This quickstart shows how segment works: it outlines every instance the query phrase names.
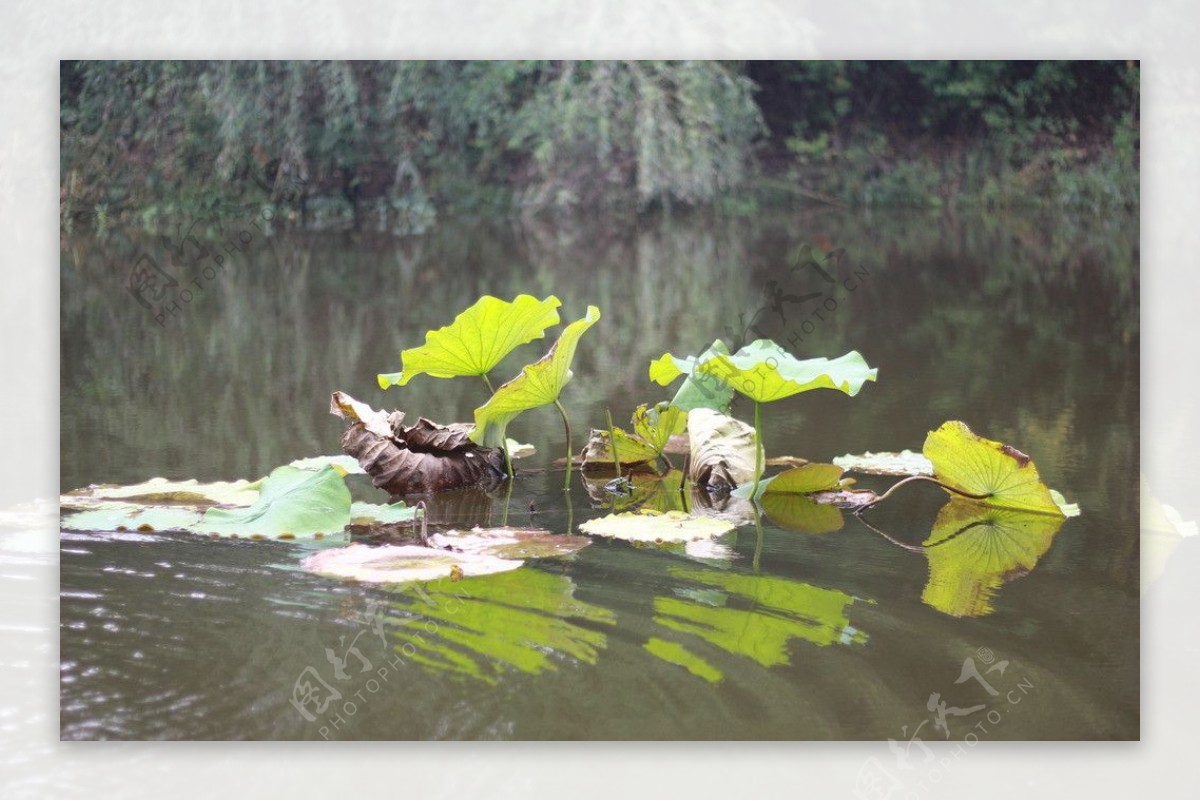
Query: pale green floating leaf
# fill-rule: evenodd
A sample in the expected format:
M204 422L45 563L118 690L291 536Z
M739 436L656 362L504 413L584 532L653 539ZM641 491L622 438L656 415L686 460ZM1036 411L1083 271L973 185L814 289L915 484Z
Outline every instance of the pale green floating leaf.
M498 388L488 402L475 410L475 429L471 436L472 441L484 447L497 447L505 441L507 425L521 412L554 403L573 375L570 368L580 337L601 318L600 310L594 306L589 306L585 317L568 325L548 353L536 362L523 368L520 375Z
M666 353L649 365L649 378L664 387L683 375L688 376L669 404L686 412L698 408L708 408L724 412L728 411L735 391L731 386L713 376L697 372L696 365L722 354L729 355L728 347L720 340L716 341L698 357L693 356L682 358Z
M401 354L403 372L378 375L378 384L385 389L393 385L403 386L422 373L441 378L485 375L518 346L543 337L546 329L559 323L558 307L562 304L557 297L550 296L543 300L522 294L510 302L486 295L455 318L451 325L427 333L424 346L404 350Z
M920 475L933 476L933 464L922 454L907 449L899 452L866 452L862 454L848 454L834 458L832 462L848 471L865 474L880 475L905 476Z
M194 508L178 507L145 506L134 504L120 504L122 505L88 510L64 516L61 523L62 527L69 530L113 532L130 531L152 532L165 531L191 531L200 519L201 513Z
M635 542L663 544L672 543L685 543L693 540L708 539L728 533L736 528L735 523L708 517L693 517L683 512L672 511L663 513L650 510L635 512L618 513L587 521L579 526L580 531L590 535L607 537Z
M196 531L223 536L281 538L299 538L340 532L350 521L351 496L342 477L334 467L327 467L315 472L284 466L275 469L263 484L260 496L250 508L232 509L213 508L207 511L195 527Z
M523 564L518 560L509 560L473 553L456 553L438 549L407 545L373 547L355 543L343 548L321 550L305 558L301 564L309 571L324 576L373 583L397 584L411 582L485 575L517 569Z
M256 481L241 480L230 482L200 482L194 479L179 481L172 481L159 477L137 484L124 486L98 485L72 491L60 496L60 506L65 509L101 508L126 503L151 506L178 506L196 510L221 505L246 505L254 503L258 498L263 478Z
M530 457L536 454L536 448L532 444L520 443L515 440L510 438L506 438L505 445L509 458L513 460Z
M371 523L390 524L410 522L420 517L420 511L418 507L409 507L402 501L390 505L353 502L350 507L350 525L367 525Z
M1064 516L1068 518L1079 516L1081 513L1080 505L1068 502L1061 492L1054 489L1049 489L1050 495L1055 504L1057 505Z
M768 479L759 481L758 497L764 497L768 494L790 494L801 495L839 488L844 469L836 465L812 462L784 471ZM733 493L736 497L750 498L753 483L740 485Z
M837 389L851 396L858 394L864 383L877 380L877 368L871 368L856 350L835 359L819 358L800 360L769 339L760 339L744 347L732 355L719 354L696 365L696 371L716 376L750 399L762 403L776 401L799 393L821 388Z
M585 537L569 535L557 535L543 529L503 527L488 528L476 527L467 532L451 530L430 535L430 545L436 548L448 548L458 552L486 555L506 559L534 559L563 557L574 553L589 545L591 541Z
M366 474L355 458L345 454L311 457L292 461L289 466L304 470L318 470L327 466L332 466L344 475L353 474Z
M928 433L923 452L933 465L936 477L944 483L969 494L988 496L978 502L986 505L1066 517L1070 504L1056 502L1050 491L1042 482L1030 457L1010 446L977 436L961 421L947 421L938 430ZM1076 506L1072 513L1079 513Z

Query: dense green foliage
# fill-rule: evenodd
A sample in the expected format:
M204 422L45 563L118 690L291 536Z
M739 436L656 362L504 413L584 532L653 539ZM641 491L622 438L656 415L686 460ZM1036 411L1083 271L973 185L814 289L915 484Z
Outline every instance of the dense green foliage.
M66 226L86 217L131 219L153 224L158 217L269 202L287 211L286 217L311 227L368 226L405 233L427 230L439 213L605 207L609 211L640 211L659 206L719 204L730 210L753 209L758 202L818 197L865 205L935 206L949 200L1004 206L1043 202L1086 208L1137 205L1138 67L1135 62L155 62L63 62L61 68L62 193Z

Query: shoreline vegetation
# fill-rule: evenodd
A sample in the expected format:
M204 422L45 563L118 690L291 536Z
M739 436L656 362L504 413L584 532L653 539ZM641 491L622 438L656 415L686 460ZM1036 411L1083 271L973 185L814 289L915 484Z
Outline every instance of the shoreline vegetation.
M606 216L614 220L694 208L737 216L780 207L1059 209L1091 213L1137 212L1139 194L1139 64L1133 61L651 62L63 62L61 66L60 220L64 232L121 225L158 230L185 218L270 206L277 224L309 230L379 230L401 235L426 233L442 219L466 216Z

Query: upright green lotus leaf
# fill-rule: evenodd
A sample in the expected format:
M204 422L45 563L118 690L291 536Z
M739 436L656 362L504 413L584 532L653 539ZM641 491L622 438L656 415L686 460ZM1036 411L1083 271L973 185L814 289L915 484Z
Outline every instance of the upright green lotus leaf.
M687 411L662 401L652 407L646 404L639 405L633 414L632 421L635 433L648 443L657 454L661 454L670 438L683 432L687 425Z
M719 355L729 355L729 350L722 340L717 340L699 356L682 358L666 353L649 365L649 378L662 386L667 386L681 376L688 376L669 404L686 412L698 408L706 408L727 412L731 404L734 390L731 386L713 375L697 372L697 366Z
M838 488L841 484L841 480L844 470L836 465L812 462L785 471L759 482L758 496L791 494L802 495ZM736 497L749 498L754 484L742 484L733 493Z
M726 382L743 395L759 403L766 403L818 388L837 389L851 396L856 395L865 383L877 380L877 368L871 368L856 350L835 359L819 358L799 360L769 339L760 339L744 347L732 355L719 354L697 364L695 368L698 372L713 375Z
M922 451L933 465L936 479L970 495L986 495L979 502L987 505L1064 517L1078 514L1078 506L1058 502L1040 478L1037 470L1030 457L1008 445L977 436L961 421L949 421L928 435Z
M546 329L559 323L558 307L562 304L557 297L551 296L541 301L530 295L521 295L511 302L485 295L471 307L457 316L451 325L427 333L424 346L404 350L401 354L403 372L378 375L378 384L385 389L394 385L404 386L416 376L423 373L440 378L485 375L516 347L542 337Z
M988 507L965 499L956 498L949 501L939 513L929 537L923 544L929 565L929 577L922 595L922 602L944 613L956 617L976 617L993 613L993 597L1003 584L1031 571L1049 548L1055 535L1064 522L1063 517L1005 508Z
M193 530L223 536L279 538L312 536L341 532L351 520L351 497L342 476L335 467L327 466L316 472L287 466L275 468L264 483L258 500L249 508L231 509L214 508L208 510Z
M523 368L520 375L498 388L489 401L474 411L476 429L471 434L472 441L483 447L501 447L505 441L507 424L522 412L555 402L572 376L571 366L580 337L601 318L598 307L589 306L585 317L568 325L548 353L536 362Z

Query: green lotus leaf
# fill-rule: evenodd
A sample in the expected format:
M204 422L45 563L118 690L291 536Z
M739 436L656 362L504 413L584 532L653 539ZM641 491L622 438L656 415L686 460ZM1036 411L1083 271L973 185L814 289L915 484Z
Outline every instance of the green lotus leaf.
M274 469L264 482L258 499L251 507L234 509L212 508L207 511L193 529L198 532L228 536L277 538L304 537L341 532L351 519L351 498L342 476L335 467L327 466L316 472L286 466Z
M661 454L670 438L683 432L687 425L687 411L666 402L661 402L651 407L646 404L639 405L633 414L632 423L635 433L650 445L657 454Z
M833 464L809 463L785 471L759 482L758 496L765 497L769 494L779 495L784 494L801 495L839 488L844 469ZM754 484L742 484L733 493L736 497L749 498Z
M924 455L906 449L899 452L867 452L860 454L847 454L833 458L832 463L851 472L875 475L904 476L921 475L933 476L933 466Z
M614 427L610 435L609 431L593 429L584 450L583 461L584 466L614 464L613 448L610 444L610 439L615 441L617 458L623 466L642 464L655 460L659 453L652 445L638 436L633 435L618 427Z
M1030 572L1049 548L1055 535L1064 522L1063 517L1034 512L983 506L970 500L955 498L948 502L939 513L929 537L923 544L929 565L929 577L922 595L922 602L946 614L957 617L984 616L994 611L992 601L999 588L1005 583Z
M318 470L326 466L333 466L345 475L350 474L366 474L355 458L346 454L312 457L291 461L290 466L306 470Z
M156 531L189 531L200 521L201 513L194 508L151 506L115 502L110 506L91 509L64 516L61 523L62 527L69 530L114 532L133 531L147 532Z
M718 354L707 360L699 362L695 367L697 372L713 375L732 386L738 392L759 403L775 401L803 392L820 388L837 389L851 396L856 395L867 381L877 381L877 368L871 368L856 350L835 359L819 358L799 360L769 339L759 339L731 355Z
M601 318L598 307L589 306L585 317L568 325L548 353L536 362L523 368L520 375L498 388L489 401L474 411L476 429L470 435L472 440L482 447L500 447L505 443L507 425L522 412L555 402L572 376L571 365L580 337Z
M305 558L302 563L305 568L318 575L374 583L395 584L484 575L519 569L524 562L473 553L456 553L434 548L411 545L389 545L374 547L353 543L346 547L321 550Z
M650 510L641 510L636 512L617 513L585 522L578 527L583 533L635 542L663 544L687 542L700 539L708 539L728 533L736 528L734 523L709 517L694 517L685 512L673 511L661 513Z
M153 478L142 483L123 486L95 485L69 492L59 497L62 509L122 508L126 505L184 507L195 510L221 505L249 505L259 498L259 489L264 479L253 481L241 480L229 482L220 481L203 483L194 479L173 481L162 478Z
M1060 517L1078 515L1078 506L1067 504L1059 493L1059 502L1042 481L1030 457L1010 446L975 435L965 423L950 420L928 435L922 451L933 465L936 479L967 494L987 496L977 502L990 506L1040 513Z
M357 525L364 525L372 523L389 524L409 522L419 518L420 512L419 507L409 507L402 501L390 505L376 504L361 502L353 502L350 507L350 523Z
M422 373L441 378L485 375L518 346L543 337L546 329L559 323L558 307L562 304L557 297L551 296L541 301L530 295L521 295L510 302L486 295L455 318L451 325L427 333L424 346L404 350L401 354L402 372L378 375L378 384L384 389L394 385L403 386Z
M733 395L733 388L715 376L697 372L696 366L720 355L729 355L729 350L722 340L717 340L698 357L692 356L682 358L666 353L649 365L649 378L662 386L667 386L682 375L688 376L669 404L686 412L698 408L708 408L720 411L728 411Z

